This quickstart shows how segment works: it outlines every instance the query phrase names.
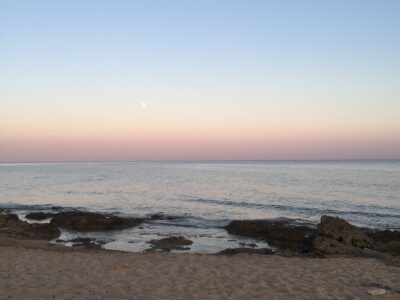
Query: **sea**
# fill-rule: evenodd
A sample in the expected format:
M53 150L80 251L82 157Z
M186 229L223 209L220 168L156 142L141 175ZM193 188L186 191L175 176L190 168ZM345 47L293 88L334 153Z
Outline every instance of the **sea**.
M103 240L105 249L139 252L150 248L149 240L173 236L184 236L194 242L186 252L205 253L214 253L226 248L234 248L254 243L259 247L269 246L260 241L228 234L224 228L231 220L246 219L289 219L298 224L316 225L322 215L338 216L358 226L382 229L400 229L400 160L348 160L344 161L201 161L105 162L43 163L0 163L0 207L8 209L23 218L30 211L50 211L56 207L114 214L124 216L146 217L159 213L172 217L167 219L146 221L143 225L129 229L110 232L98 232L80 233L63 231L60 239L67 240L76 237L91 237Z

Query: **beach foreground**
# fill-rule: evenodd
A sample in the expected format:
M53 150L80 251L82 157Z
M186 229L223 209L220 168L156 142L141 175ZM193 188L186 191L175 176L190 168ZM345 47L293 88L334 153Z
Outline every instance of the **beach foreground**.
M167 299L356 299L400 299L400 268L374 258L346 257L315 258L253 255L243 254L228 256L205 254L133 253L87 249L77 249L49 244L43 241L25 241L2 238L0 242L0 299ZM380 296L373 296L368 293L383 287L387 294Z

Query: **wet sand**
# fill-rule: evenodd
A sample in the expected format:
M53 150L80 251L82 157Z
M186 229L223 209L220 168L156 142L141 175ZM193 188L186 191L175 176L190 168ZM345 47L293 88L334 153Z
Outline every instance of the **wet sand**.
M202 254L132 253L98 250L75 249L49 244L43 241L18 241L2 237L0 241L0 299L356 299L400 299L400 268L377 259L348 257L314 258L252 255L244 254L229 256ZM386 286L386 294L382 296L373 296L368 294L368 290L379 286Z

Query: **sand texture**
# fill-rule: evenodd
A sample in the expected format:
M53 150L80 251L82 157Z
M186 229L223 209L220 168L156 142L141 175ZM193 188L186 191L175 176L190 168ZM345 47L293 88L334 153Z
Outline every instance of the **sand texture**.
M4 240L0 245L0 299L400 299L400 268L386 264L381 260L370 258L306 258L241 254L233 256L209 255L201 254L131 253L91 250L79 250L57 246L53 246L38 242L21 241L15 242ZM376 296L369 295L367 290L384 286L386 295Z

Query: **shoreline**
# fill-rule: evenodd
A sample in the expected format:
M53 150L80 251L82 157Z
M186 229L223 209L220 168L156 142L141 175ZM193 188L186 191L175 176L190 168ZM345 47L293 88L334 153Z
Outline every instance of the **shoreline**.
M261 220L235 221L228 230L241 230L243 234L255 235L278 239L282 243L282 247L275 252L261 253L247 248L244 254L240 249L235 253L215 254L155 252L147 253L136 253L83 247L68 247L48 242L48 238L55 235L53 223L41 224L30 224L7 212L0 212L0 299L24 299L28 294L30 299L264 299L342 299L346 298L375 299L376 295L383 295L381 299L398 299L400 295L400 257L378 252L370 253L363 249L342 245L346 251L338 253L296 253L291 248L305 232L301 226L294 229L273 221ZM83 229L77 225L94 226L104 226L104 216L85 214L59 215L62 226L75 226L77 230ZM351 233L352 242L364 240L363 231L338 218L326 217L316 229L321 235L321 230L327 230L327 224L335 224L334 229L340 229L344 237ZM115 219L113 225L127 224L128 220ZM77 218L86 218L84 223L70 223ZM177 240L187 246L188 241L184 239ZM289 242L281 234L290 234Z
M216 253L231 254L244 253L275 254L276 252L294 255L301 255L316 256L338 254L348 254L358 256L381 257L391 255L400 257L400 230L374 229L355 226L338 217L322 216L319 223L315 225L304 220L282 218L274 219L232 220L217 228L224 232L225 236L219 236L211 242L222 238L226 240L235 242L234 247L226 247L216 251L191 251L192 246L196 246L197 240L193 241L189 239L185 235L175 235L171 233L164 235L155 232L156 238L150 239L146 236L145 248L138 251L127 250L122 247L118 248L108 247L116 240L109 237L122 234L131 239L128 243L138 243L137 238L144 235L145 226L170 226L169 222L179 222L186 219L182 216L157 213L141 217L129 217L116 213L97 213L70 207L52 206L44 210L40 211L34 209L30 211L25 209L25 214L14 214L15 210L0 208L0 234L13 238L22 239L46 240L53 244L132 252L165 252ZM187 223L184 227L190 229L191 225ZM188 231L189 238L191 233Z

